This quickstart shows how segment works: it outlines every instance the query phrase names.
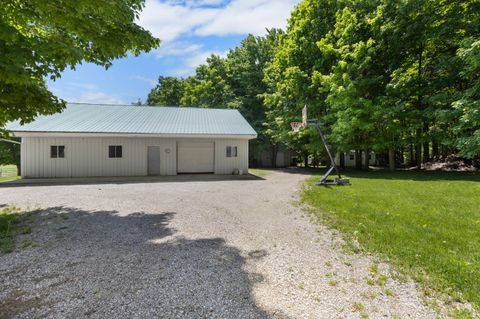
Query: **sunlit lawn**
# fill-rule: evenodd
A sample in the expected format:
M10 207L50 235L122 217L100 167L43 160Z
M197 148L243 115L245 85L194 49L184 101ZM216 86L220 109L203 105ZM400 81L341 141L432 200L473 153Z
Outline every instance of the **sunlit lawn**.
M17 176L17 167L14 165L0 165L0 182L15 180L20 178L21 177Z
M258 177L264 177L269 175L270 173L271 175L271 171L270 171L266 169L250 168L249 170L249 174L254 175Z
M318 179L320 175L310 180L302 195L304 201L314 207L313 212L327 225L343 232L347 241L356 238L366 251L375 252L392 262L400 270L409 274L416 280L428 288L447 293L452 296L462 296L480 310L480 173L413 172L352 172L348 174L353 186L335 187L308 186Z

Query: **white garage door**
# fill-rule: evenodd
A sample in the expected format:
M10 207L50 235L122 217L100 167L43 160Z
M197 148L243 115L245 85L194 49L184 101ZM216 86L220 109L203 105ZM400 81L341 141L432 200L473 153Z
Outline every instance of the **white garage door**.
M214 173L214 142L180 142L177 147L178 155L177 173Z

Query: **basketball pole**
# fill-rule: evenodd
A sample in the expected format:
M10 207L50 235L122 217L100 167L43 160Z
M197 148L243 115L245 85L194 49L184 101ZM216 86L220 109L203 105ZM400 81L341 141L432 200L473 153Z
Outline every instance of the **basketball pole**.
M319 120L315 119L308 119L307 112L307 107L305 106L302 111L302 122L292 122L291 125L293 130L298 131L302 127L315 126L318 133L324 146L330 161L330 166L327 171L322 177L320 181L315 184L319 186L328 185L335 185L342 186L351 185L350 180L342 177L340 173L333 157L330 150L329 144L325 136L322 131ZM328 178L334 170L338 177L332 180Z
M315 126L320 136L331 163L331 166L335 171L339 179L341 179L342 178L339 171L334 159L331 153L329 145L325 137L320 128L320 126L318 122L318 120L316 124L315 122ZM326 174L322 177L321 182L323 181L323 182L327 179L329 174Z

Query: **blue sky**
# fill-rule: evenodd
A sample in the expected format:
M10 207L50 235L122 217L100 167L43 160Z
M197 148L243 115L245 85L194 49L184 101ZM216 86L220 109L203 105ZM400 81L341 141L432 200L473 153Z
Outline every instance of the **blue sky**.
M114 61L113 66L107 70L91 64L78 65L75 70L66 70L56 82L48 81L49 88L58 96L69 102L129 104L140 99L144 102L159 75L185 77L193 74L196 67L205 61L206 57L213 53L225 56L229 49L237 46L247 34L264 35L266 28L279 27L284 28L291 11L300 0L147 0L138 23L162 40L160 48L151 52Z

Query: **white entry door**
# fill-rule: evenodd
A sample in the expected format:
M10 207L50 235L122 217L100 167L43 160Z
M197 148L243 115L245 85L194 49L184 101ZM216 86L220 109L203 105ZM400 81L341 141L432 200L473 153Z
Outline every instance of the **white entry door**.
M147 164L148 168L148 175L152 176L156 176L160 175L160 147L158 146L148 146L147 155L148 160Z
M214 142L179 142L177 146L177 173L214 173Z

